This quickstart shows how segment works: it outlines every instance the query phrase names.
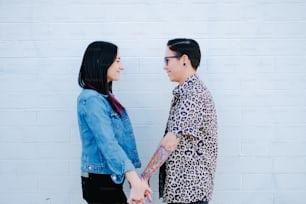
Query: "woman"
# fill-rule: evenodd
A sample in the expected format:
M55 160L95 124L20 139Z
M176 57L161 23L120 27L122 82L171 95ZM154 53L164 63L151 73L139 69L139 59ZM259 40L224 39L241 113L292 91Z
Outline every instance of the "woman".
M151 191L138 176L135 169L141 166L136 147L135 138L129 118L125 109L115 97L112 93L112 81L116 81L120 79L120 72L124 69L120 60L120 56L117 45L107 42L98 41L90 44L87 48L84 54L79 74L78 83L83 88L77 100L77 109L79 129L82 143L82 151L81 162L83 198L90 204L118 204L127 203L127 199L123 191L123 183L125 177L129 181L131 188L129 202L144 203L144 194Z

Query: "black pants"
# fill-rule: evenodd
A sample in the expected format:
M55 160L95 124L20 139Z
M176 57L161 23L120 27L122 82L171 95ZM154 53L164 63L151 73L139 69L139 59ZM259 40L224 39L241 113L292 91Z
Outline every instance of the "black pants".
M125 204L127 203L127 199L123 191L123 183L119 184L115 184L112 180L110 176L111 175L97 174L92 174L90 173L88 177L81 177L82 181L82 186L83 196L84 200L86 200L88 204Z

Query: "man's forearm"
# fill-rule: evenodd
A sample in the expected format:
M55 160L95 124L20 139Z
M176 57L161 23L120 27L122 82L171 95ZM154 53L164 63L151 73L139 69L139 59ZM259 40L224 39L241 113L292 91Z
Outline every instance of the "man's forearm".
M142 178L146 180L149 180L152 175L167 159L171 153L172 151L167 149L164 145L160 144L153 156L152 158L145 169L141 175Z

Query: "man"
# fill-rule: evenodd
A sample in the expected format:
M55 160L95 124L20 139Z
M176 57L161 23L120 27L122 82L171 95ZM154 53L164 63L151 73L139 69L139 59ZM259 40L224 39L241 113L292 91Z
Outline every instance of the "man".
M160 180L159 184L160 190L160 195L167 204L208 204L212 197L214 178L216 168L217 152L217 119L215 107L213 99L210 93L199 77L196 72L200 63L201 55L200 48L197 42L192 39L179 38L168 41L166 50L165 63L165 69L171 81L179 83L177 87L173 90L173 97L166 128L165 134L152 158L141 176L145 180L149 182L151 175L160 167Z

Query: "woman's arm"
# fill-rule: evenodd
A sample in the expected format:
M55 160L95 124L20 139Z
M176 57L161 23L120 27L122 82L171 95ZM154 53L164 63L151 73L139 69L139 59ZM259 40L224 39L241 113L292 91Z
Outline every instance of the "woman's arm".
M87 99L85 107L86 109L86 114L84 117L88 125L88 126L94 137L100 152L104 157L108 167L116 175L121 175L126 172L136 170L133 164L123 149L119 144L119 141L116 139L112 122L112 120L108 112L108 108L106 104L98 97L92 96Z
M109 168L116 174L120 175L124 174L126 178L130 183L131 191L129 198L130 203L144 204L144 196L146 192L151 193L151 190L148 186L137 174L134 166L130 160L125 152L119 144L114 134L113 128L114 128L109 115L107 111L107 108L103 102L99 98L95 97L91 97L87 99L86 120L88 125L94 136L101 153L106 158L106 162Z

